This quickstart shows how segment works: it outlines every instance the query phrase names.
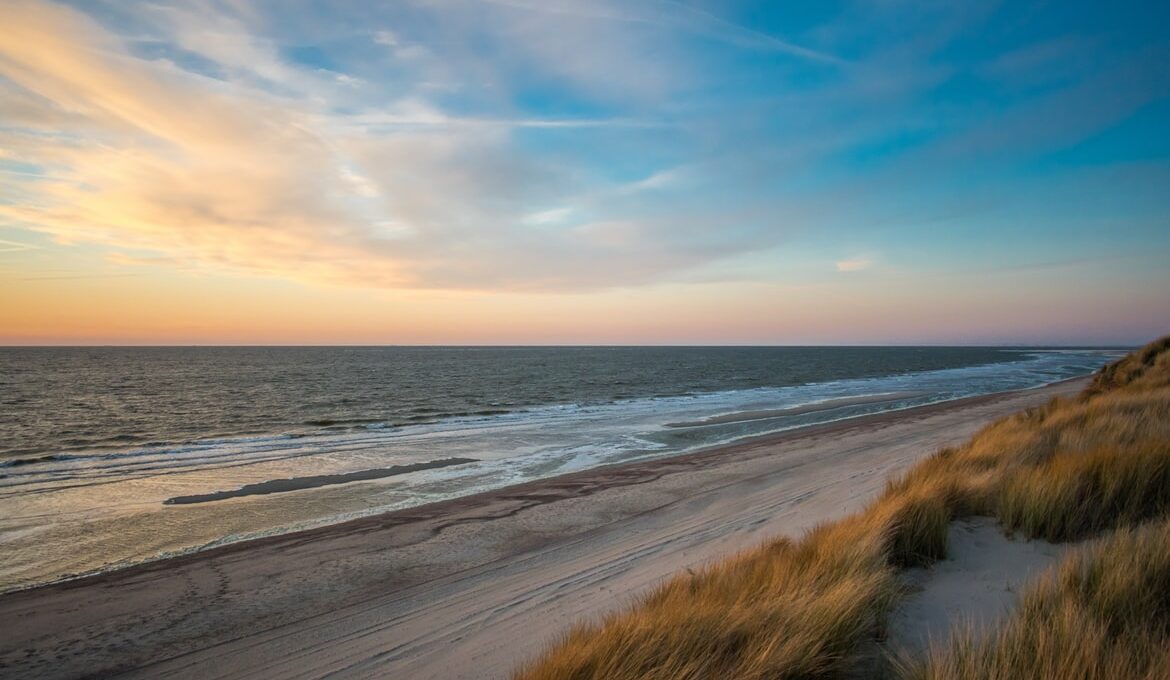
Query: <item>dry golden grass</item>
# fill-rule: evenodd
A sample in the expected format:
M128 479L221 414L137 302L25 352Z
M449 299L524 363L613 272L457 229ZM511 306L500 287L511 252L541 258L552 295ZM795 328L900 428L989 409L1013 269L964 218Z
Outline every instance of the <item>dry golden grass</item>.
M1139 391L1130 387L1084 400L1058 400L1041 409L1031 410L992 424L963 447L940 451L891 485L890 493L901 494L935 488L935 494L946 498L953 515L983 514L996 516L1009 529L1055 541L1076 539L1106 529L1165 514L1170 508L1170 387L1156 387Z
M1120 529L1083 550L1079 550L1027 591L1015 615L993 636L983 640L969 632L959 632L947 646L933 648L923 660L903 662L898 675L905 680L982 680L990 678L1075 678L1089 680L1170 679L1170 521L1162 520L1136 529Z
M945 503L932 496L901 495L884 497L864 512L814 529L798 542L783 539L695 573L673 579L647 596L634 609L609 618L602 626L579 626L518 677L575 680L610 678L673 679L702 678L806 678L838 676L850 666L859 643L875 637L900 590L895 575L896 567L925 563L944 555L950 515Z
M1170 508L1170 442L1143 443L1132 447L1107 447L1083 453L1059 455L1034 468L1019 471L1005 482L1001 491L997 515L1006 527L1019 530L1030 537L1042 537L1051 541L1071 540L1087 536L1111 527L1132 525L1148 518L1165 515Z
M982 514L997 516L1008 529L1033 537L1066 540L1170 515L1170 336L1105 367L1080 398L1052 402L991 424L963 446L941 450L886 486L885 494L861 513L816 529L797 542L782 540L666 583L635 606L598 624L579 626L516 676L525 680L741 678L833 678L855 669L859 648L881 634L886 615L898 596L896 569L927 564L946 555L947 528L954 517ZM1166 668L1165 630L1156 635L1137 624L1125 629L1135 648L1127 651L1117 639L1114 614L1129 605L1128 623L1155 603L1162 617L1170 610L1165 594L1158 605L1148 596L1154 582L1170 588L1155 551L1170 553L1169 528L1120 534L1109 546L1136 545L1138 565L1097 552L1063 569L1060 582L1031 594L1019 616L1038 631L1032 639L1010 627L1001 634L1002 646L982 647L961 636L948 650L935 650L929 664L907 664L903 671L914 678L1075 677L1062 672L1090 661L1108 677L1144 677ZM1083 619L1081 607L1107 607L1096 620ZM1078 642L1061 657L1061 646L1072 641ZM999 675L998 668L1022 670ZM1133 572L1124 579L1113 570Z
M1107 366L1095 376L1094 381L1085 391L1086 398L1105 392L1124 387L1142 389L1170 386L1170 336L1166 336L1149 344L1118 361Z
M560 645L523 676L533 678L636 678L659 679L735 677L744 678L790 678L822 676L838 672L859 640L871 635L896 592L894 571L887 561L886 550L894 531L892 513L875 521L862 516L818 528L797 544L784 539L694 574L672 580L648 596L634 610L612 618L601 628L582 627L572 631Z

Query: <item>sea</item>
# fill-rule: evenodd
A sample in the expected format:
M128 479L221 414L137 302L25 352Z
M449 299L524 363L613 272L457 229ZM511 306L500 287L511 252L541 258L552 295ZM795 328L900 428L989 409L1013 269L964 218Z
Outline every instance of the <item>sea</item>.
M266 535L314 527L608 464L667 457L745 438L867 415L996 392L1030 389L1093 372L1122 353L1118 350L967 347L44 347L0 349L0 593Z

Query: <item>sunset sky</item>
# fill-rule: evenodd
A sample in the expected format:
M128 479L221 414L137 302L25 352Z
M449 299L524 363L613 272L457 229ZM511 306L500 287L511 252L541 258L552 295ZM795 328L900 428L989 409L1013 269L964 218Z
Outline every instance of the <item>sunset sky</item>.
M90 0L68 4L1 0L0 22L0 344L604 344L1140 343L1170 330L1170 4L1150 2L724 2L513 0L131 2Z

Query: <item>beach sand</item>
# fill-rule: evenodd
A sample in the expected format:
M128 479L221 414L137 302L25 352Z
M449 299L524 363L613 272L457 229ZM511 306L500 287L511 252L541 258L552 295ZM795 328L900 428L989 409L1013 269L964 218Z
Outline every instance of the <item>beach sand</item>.
M977 640L996 630L1018 606L1020 596L1029 583L1054 566L1074 548L1084 543L1054 544L1041 540L1025 540L1006 536L996 520L987 516L953 521L949 531L947 557L926 568L909 569L902 577L912 593L900 602L889 618L886 648L892 653L920 657L933 645L946 645L953 630L970 631Z
M322 528L242 543L73 581L0 596L0 677L62 678L119 675L138 678L351 677L416 678L501 678L583 617L597 617L626 604L661 579L780 535L797 535L816 524L859 509L882 489L886 479L942 446L957 444L994 419L1081 390L1084 379L1040 389L980 397L807 428L677 457L600 468Z

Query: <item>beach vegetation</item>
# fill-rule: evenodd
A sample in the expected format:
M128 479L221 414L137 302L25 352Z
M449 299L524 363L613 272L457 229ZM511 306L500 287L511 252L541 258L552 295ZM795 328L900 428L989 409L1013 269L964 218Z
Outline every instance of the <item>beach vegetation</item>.
M818 527L797 540L783 539L669 580L626 609L599 621L580 624L516 674L524 680L759 678L827 678L869 676L877 672L872 651L884 635L886 617L902 593L898 570L926 566L946 556L948 527L955 518L977 515L996 516L1006 531L1057 542L1105 536L1067 559L1057 572L1026 592L1012 620L988 640L961 631L921 659L901 658L882 672L922 680L1001 677L1170 677L1170 453L1170 335L1105 366L1077 398L1058 399L990 424L965 444L940 450L889 482L883 494L861 512Z
M909 658L896 661L896 673L902 680L984 680L988 678L1070 678L1102 680L1170 678L1170 522L1164 519L1147 525L1121 528L1071 554L1058 568L1043 575L1025 592L1013 616L990 637L969 629L957 630L948 642L931 647L922 659Z

